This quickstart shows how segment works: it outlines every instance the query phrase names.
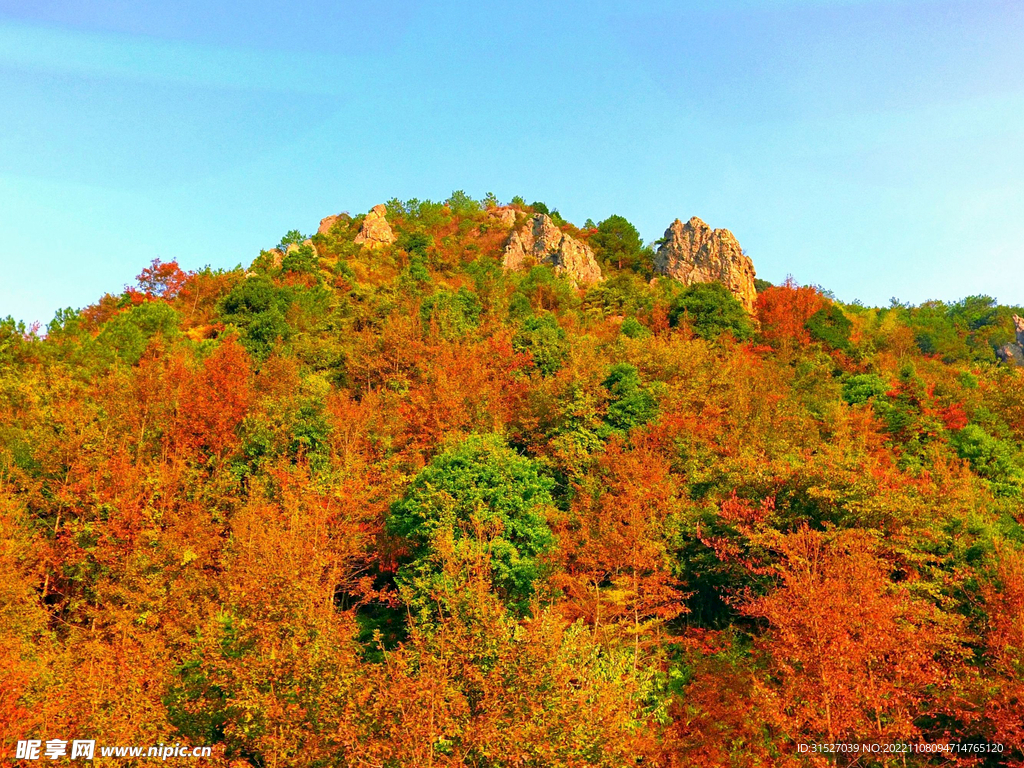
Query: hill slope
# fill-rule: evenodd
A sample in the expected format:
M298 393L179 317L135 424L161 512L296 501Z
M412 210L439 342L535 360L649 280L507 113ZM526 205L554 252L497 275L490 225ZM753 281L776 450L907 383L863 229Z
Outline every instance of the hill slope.
M1024 372L995 355L1014 344L1013 310L985 297L879 309L843 304L813 287L704 283L680 259L733 260L754 280L735 238L655 253L621 216L578 229L542 204L479 202L457 192L445 203L393 201L365 216L329 216L311 238L294 231L244 269L185 272L157 262L140 274L138 284L82 310L61 312L42 337L6 320L0 333L0 735L12 750L15 739L97 739L100 744L209 743L220 765L704 766L817 764L798 744L973 741L995 751L986 764L1021 758L1024 645ZM913 753L905 765L947 764L951 756Z

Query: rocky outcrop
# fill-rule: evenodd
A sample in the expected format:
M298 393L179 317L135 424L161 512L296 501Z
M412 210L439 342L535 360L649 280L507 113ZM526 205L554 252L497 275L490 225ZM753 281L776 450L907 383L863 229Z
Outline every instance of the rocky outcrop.
M1002 362L1008 364L1020 367L1024 367L1024 346L1017 343L1009 343L1000 347L995 350L996 357Z
M565 234L551 261L557 271L563 271L575 285L595 285L603 279L600 267L595 259L592 249L584 243Z
M376 248L393 243L397 238L386 219L386 206L379 204L372 209L364 218L360 231L353 240L357 244L362 244L372 248Z
M557 272L565 275L575 285L592 285L602 280L601 270L590 247L581 241L562 232L546 214L536 214L527 221L525 225L511 234L504 250L502 262L505 268L511 270L521 269L534 263L552 265Z
M678 219L666 230L664 241L655 254L654 268L656 273L667 275L688 285L697 283L718 282L726 286L739 300L748 312L752 312L756 295L754 266L750 258L743 253L739 244L730 231L723 229L714 230L699 218L693 217L685 225Z
M1021 367L1024 367L1024 318L1017 315L1013 315L1013 319L1015 327L1016 343L1007 343L995 350L997 358L1003 362Z
M503 206L490 209L487 211L488 217L496 222L500 226L506 229L512 229L515 225L517 211L513 207Z
M325 217L320 222L317 232L319 234L327 234L338 220L342 217L343 214L338 214Z

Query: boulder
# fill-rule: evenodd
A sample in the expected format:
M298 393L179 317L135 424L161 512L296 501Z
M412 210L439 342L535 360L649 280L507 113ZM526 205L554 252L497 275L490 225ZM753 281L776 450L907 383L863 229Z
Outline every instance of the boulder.
M574 285L591 285L602 280L601 270L590 247L581 241L562 232L546 214L536 214L521 228L512 232L503 252L502 264L505 269L518 270L535 263L552 265L557 273L565 274Z
M594 285L603 279L600 267L595 258L592 250L587 244L565 234L559 244L558 249L551 261L557 271L562 271L567 274L576 285Z
M697 283L718 282L726 286L741 303L748 312L753 312L756 290L754 282L755 272L752 260L745 255L736 239L728 229L713 229L699 218L693 217L685 225L677 218L666 231L664 241L655 254L654 267L656 273L667 275L688 285Z
M1016 340L1018 345L1024 347L1024 318L1014 314L1013 319L1015 327Z
M354 242L372 248L378 248L395 242L397 238L386 219L386 205L380 204L375 206L364 218L360 232L356 235Z

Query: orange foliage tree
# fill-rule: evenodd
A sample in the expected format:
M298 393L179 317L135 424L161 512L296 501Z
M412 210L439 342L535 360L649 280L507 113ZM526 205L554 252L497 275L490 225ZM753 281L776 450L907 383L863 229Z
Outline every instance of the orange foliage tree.
M996 571L997 585L988 585L983 591L990 625L986 638L986 648L992 677L984 714L992 728L988 736L992 742L1004 744L1020 763L1024 765L1024 719L1021 715L1021 708L1024 704L1024 554L1003 543L997 550L998 561Z
M581 488L572 511L559 530L564 571L555 582L567 591L570 601L567 610L570 616L585 618L598 636L604 631L626 628L627 637L631 634L635 660L640 658L640 645L652 640L663 623L686 611L680 585L672 575L665 528L679 504L676 482L654 436L637 434L631 447L614 438L598 461L593 474Z
M783 733L809 741L906 740L922 736L916 721L930 698L948 682L950 672L939 660L951 640L956 621L942 616L929 601L915 597L906 584L893 583L870 535L857 531L822 533L803 527L793 534L772 536L771 545L780 557L773 569L780 586L769 594L747 598L741 609L744 615L767 622L768 628L757 644L767 659L770 676L759 682L757 689L766 719Z

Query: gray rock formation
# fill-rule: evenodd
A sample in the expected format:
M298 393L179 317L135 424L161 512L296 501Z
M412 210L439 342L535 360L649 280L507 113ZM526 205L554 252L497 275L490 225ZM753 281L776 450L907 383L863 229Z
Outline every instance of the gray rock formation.
M756 295L754 266L751 259L743 253L739 243L729 230L721 229L713 230L701 219L693 217L685 225L678 219L666 230L664 241L655 254L654 268L657 273L667 275L688 285L697 283L718 282L726 286L740 301L748 312L752 312Z
M536 214L521 228L512 232L504 250L502 262L504 267L511 270L521 269L534 263L551 265L558 272L567 276L574 285L591 285L603 280L601 270L590 247L584 243L564 233L556 226L548 215Z
M372 248L376 248L393 243L397 238L386 219L386 205L380 204L375 206L364 218L360 231L353 240L357 244L362 244Z

